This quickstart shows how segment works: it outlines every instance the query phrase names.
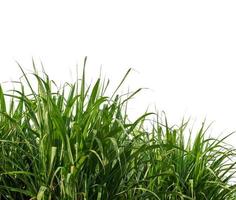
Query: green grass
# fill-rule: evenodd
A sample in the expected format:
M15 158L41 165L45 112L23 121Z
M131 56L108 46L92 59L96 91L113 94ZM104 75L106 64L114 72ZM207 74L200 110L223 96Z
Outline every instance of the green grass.
M46 73L38 73L34 63L34 73L27 75L19 65L23 76L20 80L20 88L11 92L4 92L0 86L0 200L23 200L27 199L48 200L133 200L149 200L153 199L166 200L231 200L236 199L235 194L236 186L233 180L236 169L235 163L236 149L224 143L226 138L219 139L208 137L206 133L208 127L203 123L194 137L190 134L188 123L184 121L178 126L169 126L166 118L162 118L154 113L145 113L133 121L129 120L127 109L128 103L140 90L127 95L118 94L119 89L130 72L129 69L115 91L110 95L106 92L109 82L99 77L94 85L86 86L85 59L83 73L76 83L66 83L60 88L50 79Z

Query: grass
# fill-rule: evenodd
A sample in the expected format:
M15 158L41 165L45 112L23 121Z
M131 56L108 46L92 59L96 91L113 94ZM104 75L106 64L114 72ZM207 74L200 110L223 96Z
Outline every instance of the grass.
M166 118L161 117L157 114L147 112L133 121L129 120L127 110L129 100L140 91L140 89L126 96L117 93L130 72L129 69L113 94L109 95L106 92L109 82L99 77L94 85L86 86L85 59L83 72L80 79L74 83L66 83L60 88L50 79L46 73L38 73L34 63L34 73L27 75L19 64L23 76L20 82L20 89L5 93L0 86L0 200L105 200L120 200L127 199L138 200L142 199L147 200L157 199L162 200L231 200L236 199L235 195L236 185L233 180L236 169L235 163L236 149L224 143L225 139L231 135L221 139L207 137L206 132L208 128L204 122L194 138L189 131L188 122L184 121L178 126L169 126ZM148 123L149 129L145 128ZM32 86L36 83L36 88Z

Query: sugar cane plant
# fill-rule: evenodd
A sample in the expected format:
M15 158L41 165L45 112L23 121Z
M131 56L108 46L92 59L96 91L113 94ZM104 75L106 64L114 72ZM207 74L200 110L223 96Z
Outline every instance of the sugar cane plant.
M154 199L161 200L231 200L236 199L235 194L236 186L234 182L236 149L224 143L229 135L221 139L209 137L205 134L208 128L204 122L194 138L189 132L188 122L184 121L178 126L169 126L166 118L159 117L156 113L145 113L133 121L129 120L127 109L129 100L141 90L139 89L133 93L126 95L119 94L118 90L128 76L129 69L112 95L107 94L107 89L109 82L99 77L94 84L87 87L85 69L86 57L81 76L75 83L66 83L60 88L50 79L46 73L39 73L33 61L34 72L28 75L19 64L23 76L19 83L21 88L6 92L0 86L0 200L124 200L150 200ZM145 123L150 128L145 128Z

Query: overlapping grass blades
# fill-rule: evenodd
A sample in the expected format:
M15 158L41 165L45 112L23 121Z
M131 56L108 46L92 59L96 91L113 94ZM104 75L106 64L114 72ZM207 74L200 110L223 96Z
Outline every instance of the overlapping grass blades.
M26 74L20 66L24 80L21 81L21 90L15 90L11 93L4 93L0 86L0 200L12 199L63 200L103 200L128 199L137 200L141 199L178 200L184 199L201 200L230 200L235 199L236 184L232 183L235 171L235 149L224 143L225 138L221 139L208 138L205 134L207 127L203 124L194 138L188 133L188 123L184 122L178 127L169 127L167 121L161 122L157 114L145 113L133 122L128 120L126 110L127 103L139 90L125 98L117 93L130 71L127 72L115 91L112 95L106 95L106 89L109 82L102 81L100 76L93 86L86 87L85 74L85 65L83 71L82 78L73 84L66 83L62 88L58 88L52 80L45 74L38 73L33 62L35 70L33 74ZM148 123L151 129L145 129L144 123ZM33 87L32 83L37 83L37 88ZM186 142L186 134L190 136Z

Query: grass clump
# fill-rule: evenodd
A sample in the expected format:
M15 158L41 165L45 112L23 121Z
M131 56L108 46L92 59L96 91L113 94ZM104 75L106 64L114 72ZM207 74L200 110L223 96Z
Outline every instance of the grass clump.
M166 118L163 123L158 115L153 113L145 113L132 122L128 119L126 111L127 103L139 90L125 97L116 93L131 70L127 72L115 91L111 96L107 95L106 90L109 83L98 78L94 85L86 87L85 76L85 70L83 70L82 78L73 84L66 83L62 88L58 88L56 84L50 79L46 73L40 74L36 70L30 75L25 73L20 66L24 79L20 83L21 89L15 90L11 93L5 93L0 86L0 200L30 199L43 200L117 200L129 199L136 200L142 199L177 200L187 199L194 200L234 200L236 186L232 181L234 177L236 149L224 143L225 138L217 139L206 137L207 128L203 123L195 137L189 136L189 141L185 139L188 132L188 122L183 122L180 126L169 127ZM38 86L34 87L29 76L33 76L33 83ZM149 123L149 129L145 128L144 123ZM147 121L149 116L153 116L152 120Z

